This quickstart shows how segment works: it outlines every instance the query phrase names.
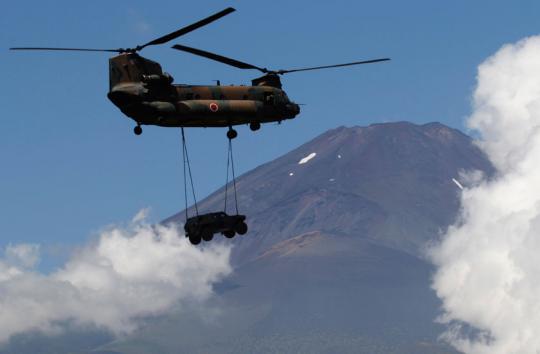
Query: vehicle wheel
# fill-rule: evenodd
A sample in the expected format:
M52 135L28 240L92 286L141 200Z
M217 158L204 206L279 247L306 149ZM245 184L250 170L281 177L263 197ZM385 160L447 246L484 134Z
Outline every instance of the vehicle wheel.
M189 235L189 240L193 245L197 245L200 244L201 240L201 239L200 235Z
M141 135L142 133L142 127L139 125L137 125L134 129L135 136L136 135Z
M235 235L235 231L233 230L228 230L223 232L223 235L228 238L233 238Z
M209 231L203 230L201 234L202 234L202 240L205 240L203 241L208 242L212 240L214 235L213 234L213 233Z
M238 134L237 131L231 128L230 128L227 133L227 138L231 140L236 138Z
M261 127L261 126L260 122L251 122L249 126L252 131L256 131L260 129Z
M246 223L244 222L240 222L235 226L235 230L238 234L243 235L247 233L248 229L248 227Z

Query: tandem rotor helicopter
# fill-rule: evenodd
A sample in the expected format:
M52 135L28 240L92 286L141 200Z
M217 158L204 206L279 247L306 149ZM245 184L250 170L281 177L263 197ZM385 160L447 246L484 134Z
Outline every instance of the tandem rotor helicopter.
M155 125L165 127L228 127L227 138L234 139L238 134L232 127L236 125L249 124L251 131L259 130L262 123L277 122L296 117L300 112L299 105L290 100L282 87L279 76L289 73L380 62L390 60L385 58L331 65L284 70L271 70L198 49L176 44L172 48L220 62L241 69L256 69L264 74L260 77L252 80L251 86L221 86L218 80L217 85L195 85L173 84L173 77L162 70L160 64L139 55L138 52L149 46L163 44L202 27L235 11L234 8L229 7L195 23L141 45L131 48L103 49L42 47L15 47L9 49L16 50L110 52L119 54L109 59L109 87L108 98L127 116L137 122L133 132L139 136L142 132L141 125Z

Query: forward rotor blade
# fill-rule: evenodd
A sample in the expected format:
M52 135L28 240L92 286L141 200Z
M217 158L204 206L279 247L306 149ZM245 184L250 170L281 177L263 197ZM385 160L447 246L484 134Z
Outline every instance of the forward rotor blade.
M391 59L389 58L382 58L380 59L376 59L372 60L362 61L348 63L331 65L314 67L303 68L287 70L281 70L275 72L278 74L284 74L294 72L305 71L322 69L340 67L356 65L373 63L385 61L389 61Z
M269 72L266 68L262 68L246 63L233 59L216 54L198 49L176 44L172 48L183 51L200 56L213 60L226 64L230 65L237 68L244 69L255 69L265 73Z
M236 11L233 7L229 7L204 19L190 25L182 28L176 31L161 37L153 40L137 48L139 50L143 49L144 47L152 45L163 44L181 36L195 30L208 24L235 11Z
M75 51L96 52L120 52L123 50L119 49L100 49L78 48L66 48L46 47L13 47L8 49L13 50L31 50L52 51Z

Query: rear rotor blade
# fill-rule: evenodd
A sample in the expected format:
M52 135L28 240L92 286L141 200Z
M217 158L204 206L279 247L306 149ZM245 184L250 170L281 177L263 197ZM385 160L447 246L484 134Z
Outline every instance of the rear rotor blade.
M31 50L52 51L76 51L97 52L120 52L123 50L121 49L100 49L78 48L66 48L46 47L13 47L8 49L13 50Z
M161 37L153 40L141 46L138 46L137 49L140 50L147 46L153 45L162 44L179 37L190 32L206 25L210 23L235 11L236 11L233 7L229 7L217 13L197 22L190 25L182 28L176 31Z
M284 74L294 72L305 71L322 69L340 67L356 65L373 63L385 61L389 61L391 59L389 58L382 58L380 59L375 59L371 60L354 62L348 63L331 65L314 67L303 68L287 70L281 70L275 72L278 74Z
M266 68L262 68L246 63L233 59L216 54L198 49L176 44L172 48L190 53L196 55L201 56L213 60L226 64L230 65L237 68L244 69L255 69L265 73L269 72Z

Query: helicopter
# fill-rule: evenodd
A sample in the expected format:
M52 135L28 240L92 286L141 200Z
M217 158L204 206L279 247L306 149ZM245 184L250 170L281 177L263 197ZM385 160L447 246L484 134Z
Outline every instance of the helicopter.
M263 75L252 80L251 86L221 86L219 81L214 85L199 85L173 84L174 78L162 70L161 64L138 55L140 51L149 46L164 44L170 41L211 23L235 11L231 6L208 17L168 34L133 48L101 49L41 47L14 47L9 50L73 51L88 52L110 52L118 54L109 59L109 90L107 97L124 114L135 121L134 133L138 135L142 134L142 125L154 125L164 127L228 127L227 136L230 140L236 138L237 132L232 126L248 124L252 131L260 130L262 123L279 122L296 117L300 112L299 105L290 100L282 87L280 76L289 73L380 62L390 60L389 58L376 59L340 64L284 70L270 70L213 53L177 44L172 46L173 49L197 55L241 69L252 69L260 71Z

